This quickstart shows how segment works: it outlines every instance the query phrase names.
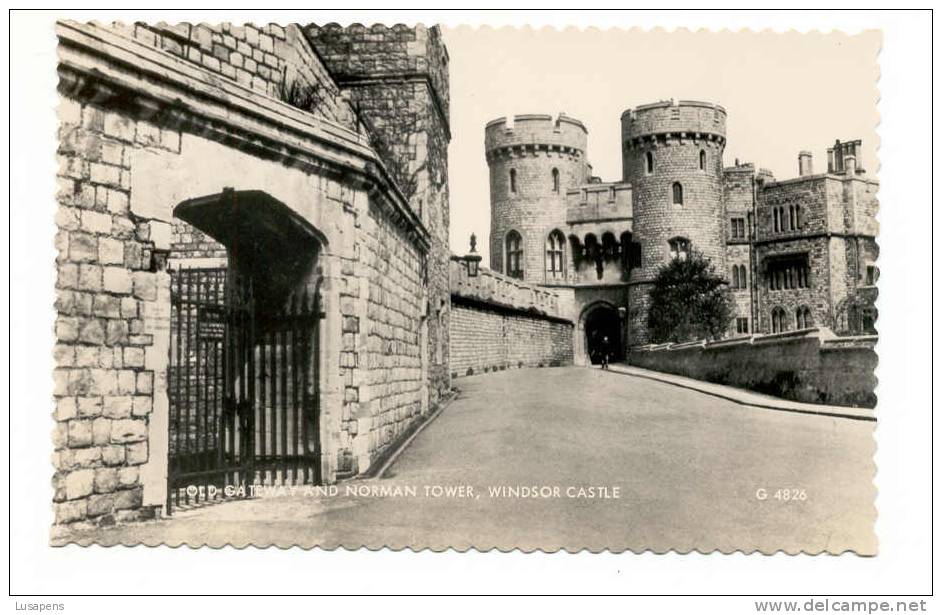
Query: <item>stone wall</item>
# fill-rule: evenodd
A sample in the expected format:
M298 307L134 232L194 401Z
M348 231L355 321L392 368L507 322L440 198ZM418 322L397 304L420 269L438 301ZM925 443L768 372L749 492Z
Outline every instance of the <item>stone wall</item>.
M724 168L722 159L725 143L726 112L720 106L690 101L667 101L625 111L622 116L623 180L632 184L633 206L633 240L641 245L640 266L632 270L631 279L639 291L630 293L631 311L638 315L629 321L631 340L647 341L645 286L655 278L660 268L670 260L670 241L676 238L687 239L690 247L710 260L719 275L728 276L726 261L726 217L724 203ZM676 183L682 187L682 205L673 202L673 187ZM648 155L653 160L653 169L648 169Z
M369 127L373 145L416 215L429 231L431 243L425 267L428 284L427 326L428 366L430 403L436 403L450 388L447 363L449 303L448 269L450 224L447 149L450 141L448 55L438 28L419 25L414 27L374 25L369 28L359 24L342 27L336 24L318 25L312 24L304 28L305 34L356 111L358 118Z
M429 407L428 347L423 344L432 280L444 268L444 303L447 310L447 260L432 274L430 233L385 169L360 122L345 124L343 96L323 103L321 114L283 102L272 84L250 88L205 58L163 41L181 43L181 28L63 23L58 24L61 96L57 228L57 278L55 370L54 496L57 525L78 522L104 524L152 515L166 502L169 417L170 276L166 264L226 263L226 249L208 234L180 221L172 212L181 202L222 193L227 188L264 192L319 236L317 267L296 280L295 291L320 279L324 314L319 331L319 430L324 480L364 471ZM283 40L273 26L257 31L260 47L269 30L285 75L297 71L329 79L329 74L297 27L286 28ZM447 346L438 355L438 383L448 383ZM436 173L444 174L444 143L432 148ZM229 36L241 40L231 27L210 28L226 47ZM447 218L438 217L436 231L447 238ZM447 187L438 194L447 202Z
M875 389L877 382L874 373L877 364L876 337L838 338L826 328L779 334L747 337L716 342L698 342L635 347L629 352L628 363L644 368L752 390L801 402L872 408L876 405Z
M291 25L285 27L275 24L260 26L249 24L241 26L230 24L150 24L140 23L129 25L115 23L113 29L123 29L137 40L191 62L205 70L227 78L247 88L293 104L304 97L306 110L317 116L352 129L356 129L357 119L338 87L297 26Z
M166 362L167 340L155 340L157 317L169 295L169 275L158 272L153 256L155 235L169 237L170 226L137 217L130 211L131 151L138 148L178 152L180 145L180 132L127 118L66 97L60 105L57 235L57 277L55 371L54 485L55 523L60 524L94 517L105 523L139 518L143 499L141 470L151 457L148 436L156 378L164 377L160 369Z
M572 363L573 349L572 343L573 327L571 320L565 316L571 309L570 304L561 300L555 292L501 274L482 267L477 277L470 277L462 259L453 256L451 263L451 293L452 311L450 323L450 340L449 362L452 377L456 377L511 368L568 365Z
M586 159L587 132L581 122L561 114L555 119L549 115L516 115L510 124L506 118L499 118L488 123L485 129L485 151L489 169L491 220L489 239L490 268L509 275L506 259L507 236L513 230L521 235L523 252L520 265L524 280L535 283L555 282L547 278L546 247L550 232L557 229L566 235L567 191L577 188L587 180L588 169ZM564 257L567 274L571 274L573 260L568 252ZM558 173L559 189L554 191L553 170ZM515 179L511 187L511 171Z
M877 255L874 237L876 230L876 182L866 178L827 174L800 177L783 181L762 183L757 194L757 208L755 252L758 298L758 320L755 331L771 332L771 311L777 307L785 309L791 327L795 327L795 310L800 307L810 307L814 324L840 330L845 317L844 307L855 299L857 289L865 284L866 265L873 263ZM808 288L772 290L765 274L772 258L807 255L810 276ZM797 228L782 228L775 230L773 211L782 207L787 217L794 206L800 208Z

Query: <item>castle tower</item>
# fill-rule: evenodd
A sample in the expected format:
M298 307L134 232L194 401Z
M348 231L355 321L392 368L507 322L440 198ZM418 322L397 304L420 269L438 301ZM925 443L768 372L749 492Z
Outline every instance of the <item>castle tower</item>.
M547 245L554 230L560 231L554 238L565 237L566 213L566 191L585 182L588 174L586 159L587 130L581 122L561 114L555 120L551 115L516 115L510 124L504 117L491 121L485 126L485 148L490 174L491 227L490 236L490 265L492 269L536 283L565 281L565 268L562 274L553 274L553 264L547 264Z
M389 27L378 24L368 27L358 24L342 27L336 24L319 25L311 24L304 29L307 38L357 112L359 118L369 129L373 145L417 216L429 233L431 246L427 260L428 295L426 306L427 337L430 403L434 403L450 389L450 374L447 366L450 293L449 284L449 227L448 144L450 140L448 53L438 27L396 25Z
M726 111L718 105L693 101L664 101L627 110L622 115L623 179L633 185L633 240L641 245L641 264L632 272L629 299L629 344L640 344L648 341L647 328L648 295L650 284L660 268L672 258L684 257L692 248L711 260L717 273L726 276L725 217L723 205L723 152L725 144Z

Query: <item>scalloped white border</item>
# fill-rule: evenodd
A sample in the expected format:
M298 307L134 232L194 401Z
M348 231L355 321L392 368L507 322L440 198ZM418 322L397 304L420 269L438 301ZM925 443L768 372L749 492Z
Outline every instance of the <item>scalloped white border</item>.
M911 594L929 591L929 338L929 176L929 15L916 13L732 13L696 11L601 14L593 12L448 13L425 11L403 14L380 10L315 12L199 11L192 13L117 10L16 14L10 40L15 60L11 109L13 116L11 277L13 298L12 365L13 476L12 591L18 593L182 592L295 591L346 593L456 592L717 593ZM651 27L658 26L719 29L840 30L850 33L877 27L884 31L880 87L881 270L878 465L880 555L874 558L689 555L534 554L349 552L254 550L89 549L48 547L48 412L51 386L47 368L53 333L45 306L53 305L52 258L51 226L54 164L56 137L53 19L61 15L77 19L199 21L338 21L557 26ZM168 605L158 600L125 601L123 612L165 612ZM82 603L110 612L121 603L65 599L70 610ZM685 601L685 606L724 612L719 602ZM747 612L752 612L752 599L729 600ZM272 605L259 601L233 601L260 610ZM329 607L325 602L316 608L347 609L342 601ZM220 609L220 602L199 607Z

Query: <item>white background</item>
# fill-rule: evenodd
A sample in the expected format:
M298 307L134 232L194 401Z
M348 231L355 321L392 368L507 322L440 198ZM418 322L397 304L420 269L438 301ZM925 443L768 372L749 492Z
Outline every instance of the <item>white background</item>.
M358 11L310 11L138 12L120 10L103 12L14 13L10 33L11 65L10 336L10 429L10 456L11 594L204 593L532 593L888 595L930 593L930 541L931 223L930 13L924 12L709 12L567 13L535 11L489 13ZM533 553L334 552L266 549L54 548L47 547L51 516L50 455L54 280L53 234L56 122L54 17L86 20L205 21L415 23L629 27L831 30L882 29L880 125L880 344L877 473L880 553L877 557L760 555ZM167 599L60 598L44 601L64 603L68 612L165 612L169 609L283 610L288 608L348 610L349 600L309 600L289 606L264 598L222 599L197 598L172 603ZM650 611L754 612L752 598L639 600L617 606ZM538 608L585 609L571 599L553 599ZM376 598L358 606L385 611L403 603ZM446 608L494 608L476 599ZM425 601L426 608L446 609L439 601ZM511 599L509 608L531 608Z

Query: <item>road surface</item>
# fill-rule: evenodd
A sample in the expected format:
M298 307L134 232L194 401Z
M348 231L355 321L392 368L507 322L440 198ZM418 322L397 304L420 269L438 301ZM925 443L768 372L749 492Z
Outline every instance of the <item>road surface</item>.
M874 497L873 422L753 408L662 382L601 370L569 367L513 370L458 379L459 396L404 451L384 478L343 482L334 494L305 492L238 501L177 513L172 519L84 532L74 538L103 543L279 545L455 549L591 550L720 551L855 552L872 555L876 550Z

